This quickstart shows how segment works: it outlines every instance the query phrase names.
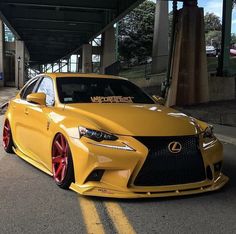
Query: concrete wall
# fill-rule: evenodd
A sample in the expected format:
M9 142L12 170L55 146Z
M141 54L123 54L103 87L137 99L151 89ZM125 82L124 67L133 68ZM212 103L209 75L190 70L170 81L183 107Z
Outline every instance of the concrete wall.
M209 84L208 90L209 94L209 101L217 101L232 100L236 98L236 77L224 77L210 76L210 74L208 78ZM149 80L145 80L144 78L136 79L130 79L130 82L131 81L140 87L141 87L150 94L153 95L160 95L161 93L161 84L165 79L165 75L155 75L157 76L153 77Z
M210 101L231 100L236 98L235 90L236 88L236 77L224 77L210 76L209 79L209 97Z

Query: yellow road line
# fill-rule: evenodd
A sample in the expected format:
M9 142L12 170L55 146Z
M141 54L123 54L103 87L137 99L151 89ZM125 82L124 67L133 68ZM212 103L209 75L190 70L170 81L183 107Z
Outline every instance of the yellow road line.
M79 201L80 205L87 231L88 234L105 234L105 232L99 216L97 212L96 208L93 202L93 201L90 200L82 197L79 197Z
M119 205L117 203L111 202L105 202L105 205L109 215L112 220L114 225L116 229L119 234L134 234L136 233L132 226Z

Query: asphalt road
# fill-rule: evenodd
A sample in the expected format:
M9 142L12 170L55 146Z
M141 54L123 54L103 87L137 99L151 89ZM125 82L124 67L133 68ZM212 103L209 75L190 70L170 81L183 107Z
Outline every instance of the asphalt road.
M218 192L199 195L175 198L152 199L138 200L122 200L98 198L84 198L71 191L60 190L54 183L52 178L28 164L16 156L4 153L2 146L0 149L0 233L113 233L215 233L236 233L236 145L225 144L225 161L224 172L231 178L230 182L225 188ZM0 125L2 129L2 118L0 115Z

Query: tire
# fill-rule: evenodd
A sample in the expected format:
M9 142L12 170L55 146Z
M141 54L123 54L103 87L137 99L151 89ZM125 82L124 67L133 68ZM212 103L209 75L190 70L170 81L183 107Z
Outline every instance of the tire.
M70 186L73 181L74 183L74 173L73 162L70 148L68 143L65 137L60 133L58 133L55 137L53 141L52 148L52 164L53 178L55 182L60 188L65 189L69 189Z
M12 134L12 133L9 121L7 118L4 123L3 130L3 146L4 150L8 153L14 153L13 149L14 145Z

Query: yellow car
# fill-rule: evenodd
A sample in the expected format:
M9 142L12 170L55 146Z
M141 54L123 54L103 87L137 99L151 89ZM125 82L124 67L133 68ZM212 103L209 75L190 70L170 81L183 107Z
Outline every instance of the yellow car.
M222 144L217 140L212 131L212 127L202 122L159 104L157 97L150 97L139 88L127 80L119 77L91 74L68 74L53 73L39 75L28 82L14 99L10 101L5 117L3 136L3 143L5 151L10 153L14 151L17 155L41 170L52 176L58 186L65 189L69 188L83 195L101 196L121 198L135 198L171 196L193 194L216 190L225 185L229 178L221 173L223 159Z

